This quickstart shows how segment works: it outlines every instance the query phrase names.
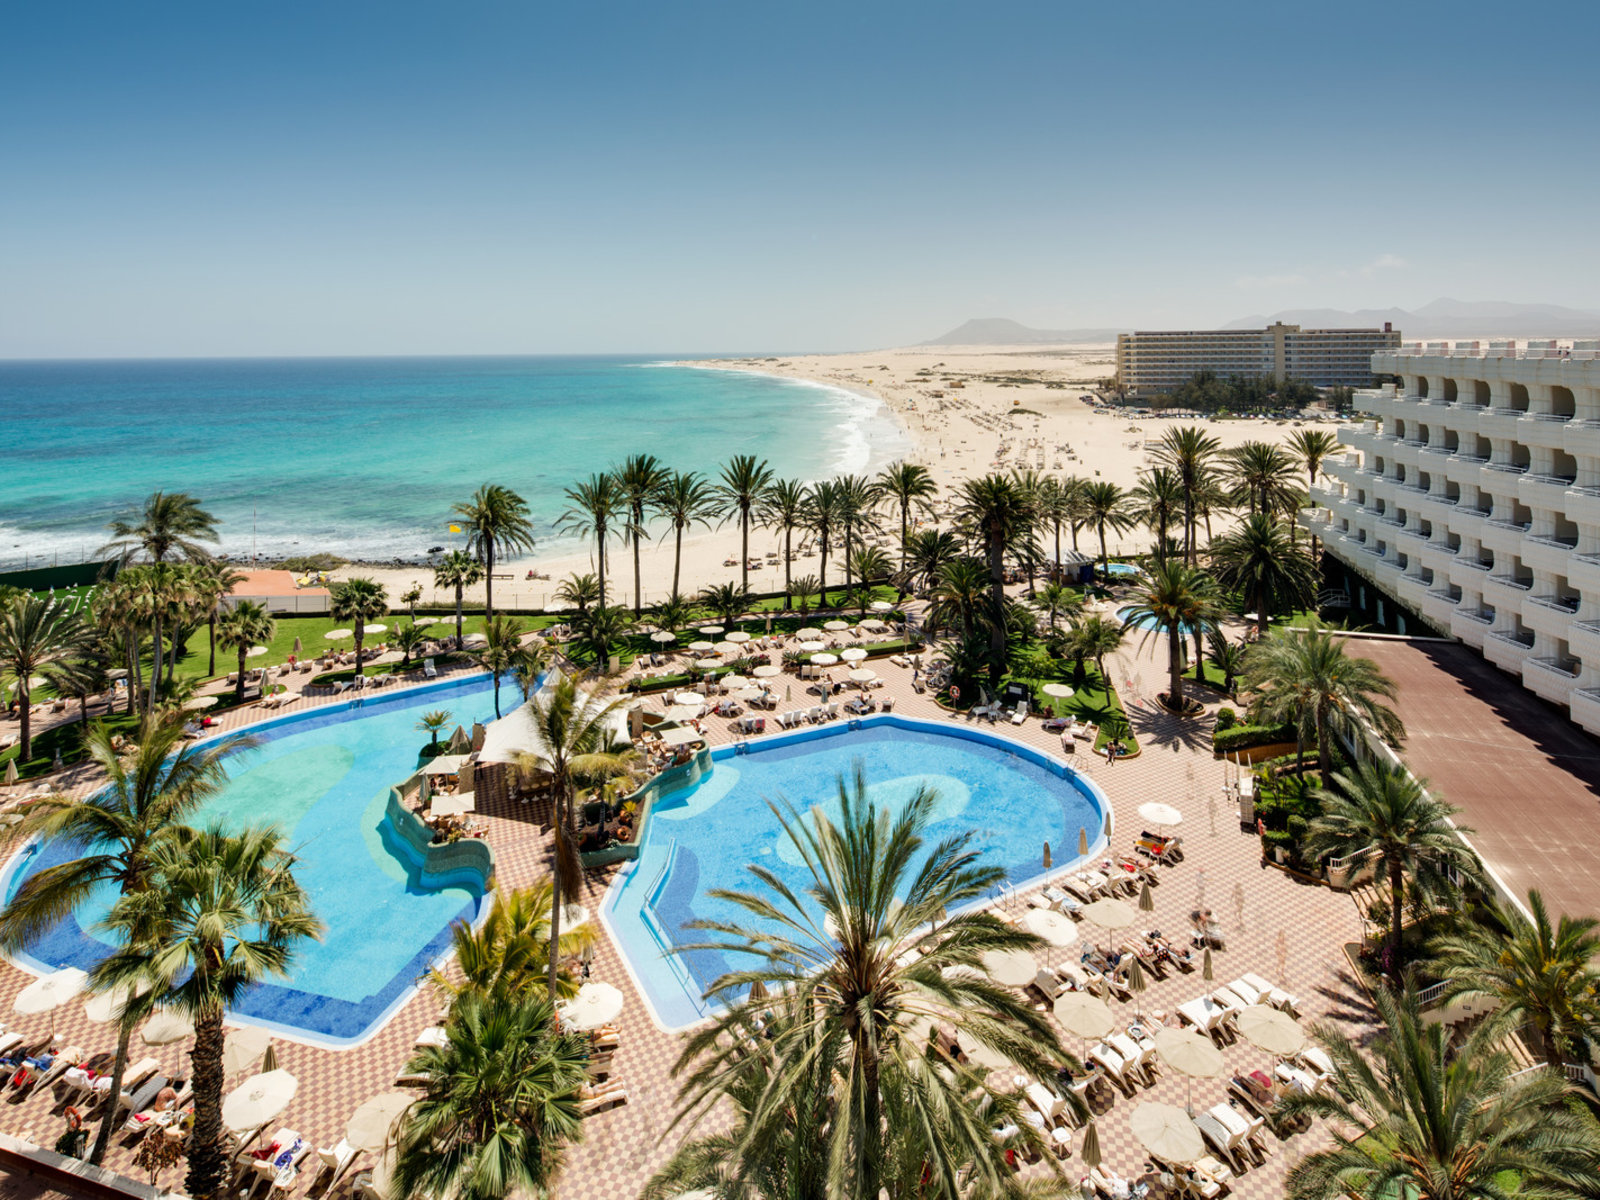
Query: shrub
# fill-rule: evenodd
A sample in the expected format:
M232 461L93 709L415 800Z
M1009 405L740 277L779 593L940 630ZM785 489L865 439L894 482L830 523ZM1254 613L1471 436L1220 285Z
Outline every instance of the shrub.
M1215 721L1215 731L1222 732L1234 728L1237 724L1237 713L1231 708L1226 706L1219 709Z
M1295 738L1295 727L1291 724L1267 726L1243 724L1224 729L1219 727L1213 737L1214 750L1221 753L1284 742L1293 742Z

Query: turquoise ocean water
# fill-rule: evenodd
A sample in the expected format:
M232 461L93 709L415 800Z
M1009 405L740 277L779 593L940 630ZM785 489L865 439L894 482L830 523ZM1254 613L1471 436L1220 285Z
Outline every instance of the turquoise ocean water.
M499 358L0 362L0 568L79 560L103 545L105 524L157 488L197 494L222 521L223 550L236 556L297 554L324 550L376 560L419 557L433 545L454 544L446 532L449 508L484 481L506 483L527 497L539 526L541 552L572 548L552 530L568 483L643 451L676 468L711 471L736 453L759 454L782 475L810 479L870 470L907 452L905 437L881 404L838 389L742 372L686 368L637 357Z

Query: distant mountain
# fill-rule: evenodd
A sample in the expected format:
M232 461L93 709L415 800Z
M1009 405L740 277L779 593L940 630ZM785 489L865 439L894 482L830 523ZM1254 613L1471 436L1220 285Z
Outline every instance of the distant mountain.
M1521 304L1497 301L1468 302L1442 298L1412 311L1397 308L1356 310L1314 309L1285 310L1269 316L1252 315L1228 323L1224 329L1260 328L1275 321L1298 324L1306 328L1380 327L1386 321L1408 338L1449 337L1600 337L1600 313L1547 304Z
M959 346L1066 344L1113 341L1121 330L1112 329L1042 330L1028 327L1007 318L984 318L970 320L944 335L922 344Z

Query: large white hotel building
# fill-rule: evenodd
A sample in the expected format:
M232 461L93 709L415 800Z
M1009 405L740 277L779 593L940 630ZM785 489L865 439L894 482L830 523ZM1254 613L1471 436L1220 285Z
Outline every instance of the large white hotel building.
M1568 708L1578 725L1600 734L1600 341L1579 341L1567 348L1552 341L1429 342L1372 355L1372 371L1400 381L1354 396L1361 421L1340 431L1349 452L1324 467L1332 486L1314 489L1313 499L1328 510L1308 510L1304 522L1322 537L1327 550L1361 580L1437 629L1470 644L1541 697Z
M1141 331L1118 335L1116 354L1118 380L1132 395L1142 397L1170 392L1200 371L1209 370L1219 376L1269 377L1276 380L1295 379L1320 387L1371 385L1373 355L1399 347L1401 335L1390 328L1310 329L1278 322L1264 328L1190 331Z

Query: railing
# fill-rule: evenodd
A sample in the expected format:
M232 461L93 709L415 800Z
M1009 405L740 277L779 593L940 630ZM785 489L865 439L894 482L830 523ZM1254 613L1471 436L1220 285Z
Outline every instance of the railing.
M1462 594L1447 588L1433 588L1428 591L1428 595L1453 605L1459 604L1462 598Z
M1534 666L1544 671L1566 678L1577 678L1581 671L1581 665L1574 659L1563 659L1552 656L1540 656L1527 659L1527 664Z
M1497 618L1497 613L1480 609L1458 609L1455 615L1482 625L1492 625Z
M1448 987L1448 982L1440 982L1423 989L1418 994L1417 998L1420 1007L1425 1010L1437 1006Z
M1526 473L1529 468L1525 465L1520 465L1509 463L1491 461L1485 464L1486 469L1505 473L1522 474Z
M1533 596L1528 599L1533 604L1549 609L1569 614L1574 613L1578 610L1581 602L1577 599L1570 599L1557 596Z
M1490 517L1486 519L1488 524L1495 527L1506 529L1521 533L1526 531L1531 527L1531 522L1520 522L1512 521L1501 518Z
M1533 583L1531 576L1525 580L1516 576L1505 574L1491 574L1489 581L1522 591L1530 591Z
M1566 423L1573 420L1575 414L1547 413L1532 413L1526 415L1537 421Z
M1525 640L1513 632L1505 631L1493 631L1488 635L1491 639L1518 647L1524 650L1531 650L1535 643L1535 638L1531 635Z
M1477 570L1487 572L1493 569L1493 562L1470 558L1459 559L1459 564Z
M1576 476L1568 477L1540 474L1529 474L1528 479L1548 486L1559 487L1564 490L1574 485Z
M1528 534L1527 540L1534 543L1568 551L1572 551L1577 545L1576 539L1569 541L1546 535L1536 535Z

